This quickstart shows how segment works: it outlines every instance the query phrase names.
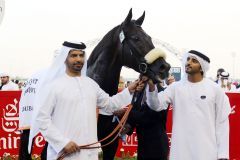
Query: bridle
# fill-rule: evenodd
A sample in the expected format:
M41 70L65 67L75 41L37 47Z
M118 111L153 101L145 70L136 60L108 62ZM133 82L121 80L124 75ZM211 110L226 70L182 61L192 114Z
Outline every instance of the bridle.
M124 47L128 47L128 49L127 49L130 53L131 56L135 56L136 62L137 60L138 68L141 74L145 74L147 72L149 64L147 64L146 60L142 56L135 48L132 44L132 43L128 41L128 37L126 37L123 30L121 29L120 33L119 34L119 38L122 48L121 46L122 50L121 52L123 61L124 61L124 55L126 54L124 48Z
M124 31L120 28L121 29L119 34L119 38L121 45L121 49L122 59L124 64L129 64L127 60L125 59L125 55L128 55L133 56L134 60L137 62L137 66L139 70L140 74L145 75L152 79L154 83L158 83L160 81L155 78L156 74L157 75L156 71L154 71L150 63L149 65L145 59L145 56L144 56L140 53L139 52L129 40L129 36L128 38L124 33ZM155 62L157 60L156 58ZM126 53L127 52L129 53Z

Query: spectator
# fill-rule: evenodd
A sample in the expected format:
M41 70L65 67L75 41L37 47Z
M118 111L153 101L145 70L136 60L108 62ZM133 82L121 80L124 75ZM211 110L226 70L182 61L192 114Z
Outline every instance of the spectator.
M230 74L227 72L221 72L219 78L220 82L219 80L219 83L218 83L225 92L236 92L237 90L236 91L236 86L232 84L232 82L229 78Z
M221 73L225 71L223 68L219 68L217 71L216 81L214 82L218 83L219 81L219 77Z
M174 82L176 81L174 75L170 74L169 75L165 82L167 86L168 86Z
M19 90L18 85L11 81L10 78L9 74L5 73L2 73L0 76L1 80L1 84L2 84L0 88L1 88L2 91L18 90Z

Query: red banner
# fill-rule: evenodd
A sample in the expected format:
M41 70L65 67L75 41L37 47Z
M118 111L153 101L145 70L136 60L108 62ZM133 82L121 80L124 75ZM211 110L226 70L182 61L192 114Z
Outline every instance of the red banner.
M19 154L18 153L18 149L20 137L19 138L20 133L18 130L18 120L19 114L18 110L19 106L20 92L14 91L16 92L1 91L0 94L0 106L1 126L0 131L1 136L0 141L0 156L1 158L4 153L9 153L15 155Z
M20 132L18 131L19 125L18 127L19 117L19 102L21 94L21 91L0 91L0 114L1 120L0 135L0 158L1 156L2 158L3 154L8 155L18 155L19 150L18 145L19 147L20 137ZM41 151L43 147L45 142L42 136L40 134L35 137L35 143L33 147L33 153L38 155Z
M0 115L1 119L0 136L0 157L2 157L4 153L14 155L18 155L18 148L20 139L19 136L20 135L18 130L19 112L18 107L19 109L19 102L21 91L0 91ZM228 96L229 97L232 109L232 112L229 118L230 118L230 160L240 160L240 141L239 137L240 133L240 94L236 93L229 93ZM135 131L132 136L127 136L127 144L120 141L118 150L117 155L119 157L133 156L137 151L137 136ZM43 136L38 135L35 139L34 153L39 154L44 144ZM172 116L171 107L168 114L167 133L169 137L169 142L171 142L171 132Z
M232 109L230 117L229 115L230 125L230 156L231 160L240 160L240 137L239 139L240 133L240 94L238 93L230 93L226 94L228 95L230 101L231 107Z

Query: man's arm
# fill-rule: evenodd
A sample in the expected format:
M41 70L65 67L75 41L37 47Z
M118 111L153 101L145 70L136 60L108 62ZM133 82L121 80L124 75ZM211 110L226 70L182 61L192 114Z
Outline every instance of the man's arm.
M172 102L173 97L172 86L170 86L162 92L158 93L157 88L152 82L151 80L150 80L147 87L146 88L147 103L149 107L150 108L155 111L157 111L166 110L171 102Z
M216 137L217 143L218 159L229 159L229 121L228 117L231 112L231 108L228 97L223 93L219 91L219 94L216 100L216 122Z
M122 107L124 107L130 104L132 99L132 94L133 94L135 90L141 90L143 87L143 82L142 82L138 80L129 85L128 88L126 88L122 91L115 95L111 97L106 93L97 85L97 107L98 105L100 109L104 109L106 113L112 113L118 109L119 109Z
M217 151L218 149L218 160L228 160L229 158L229 121L227 118L224 122L217 124L216 129L216 134L218 147Z

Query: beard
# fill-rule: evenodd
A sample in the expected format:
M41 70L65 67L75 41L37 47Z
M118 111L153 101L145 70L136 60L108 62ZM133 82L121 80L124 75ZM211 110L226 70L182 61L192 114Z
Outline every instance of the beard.
M71 70L73 72L77 73L81 72L82 69L84 64L81 62L76 62L72 64L68 63L66 63L67 67L67 69L68 67L70 71Z
M5 81L0 83L3 85L6 85L8 83Z
M82 68L83 68L83 64L81 63L74 63L72 66L72 70L76 72L81 72Z

